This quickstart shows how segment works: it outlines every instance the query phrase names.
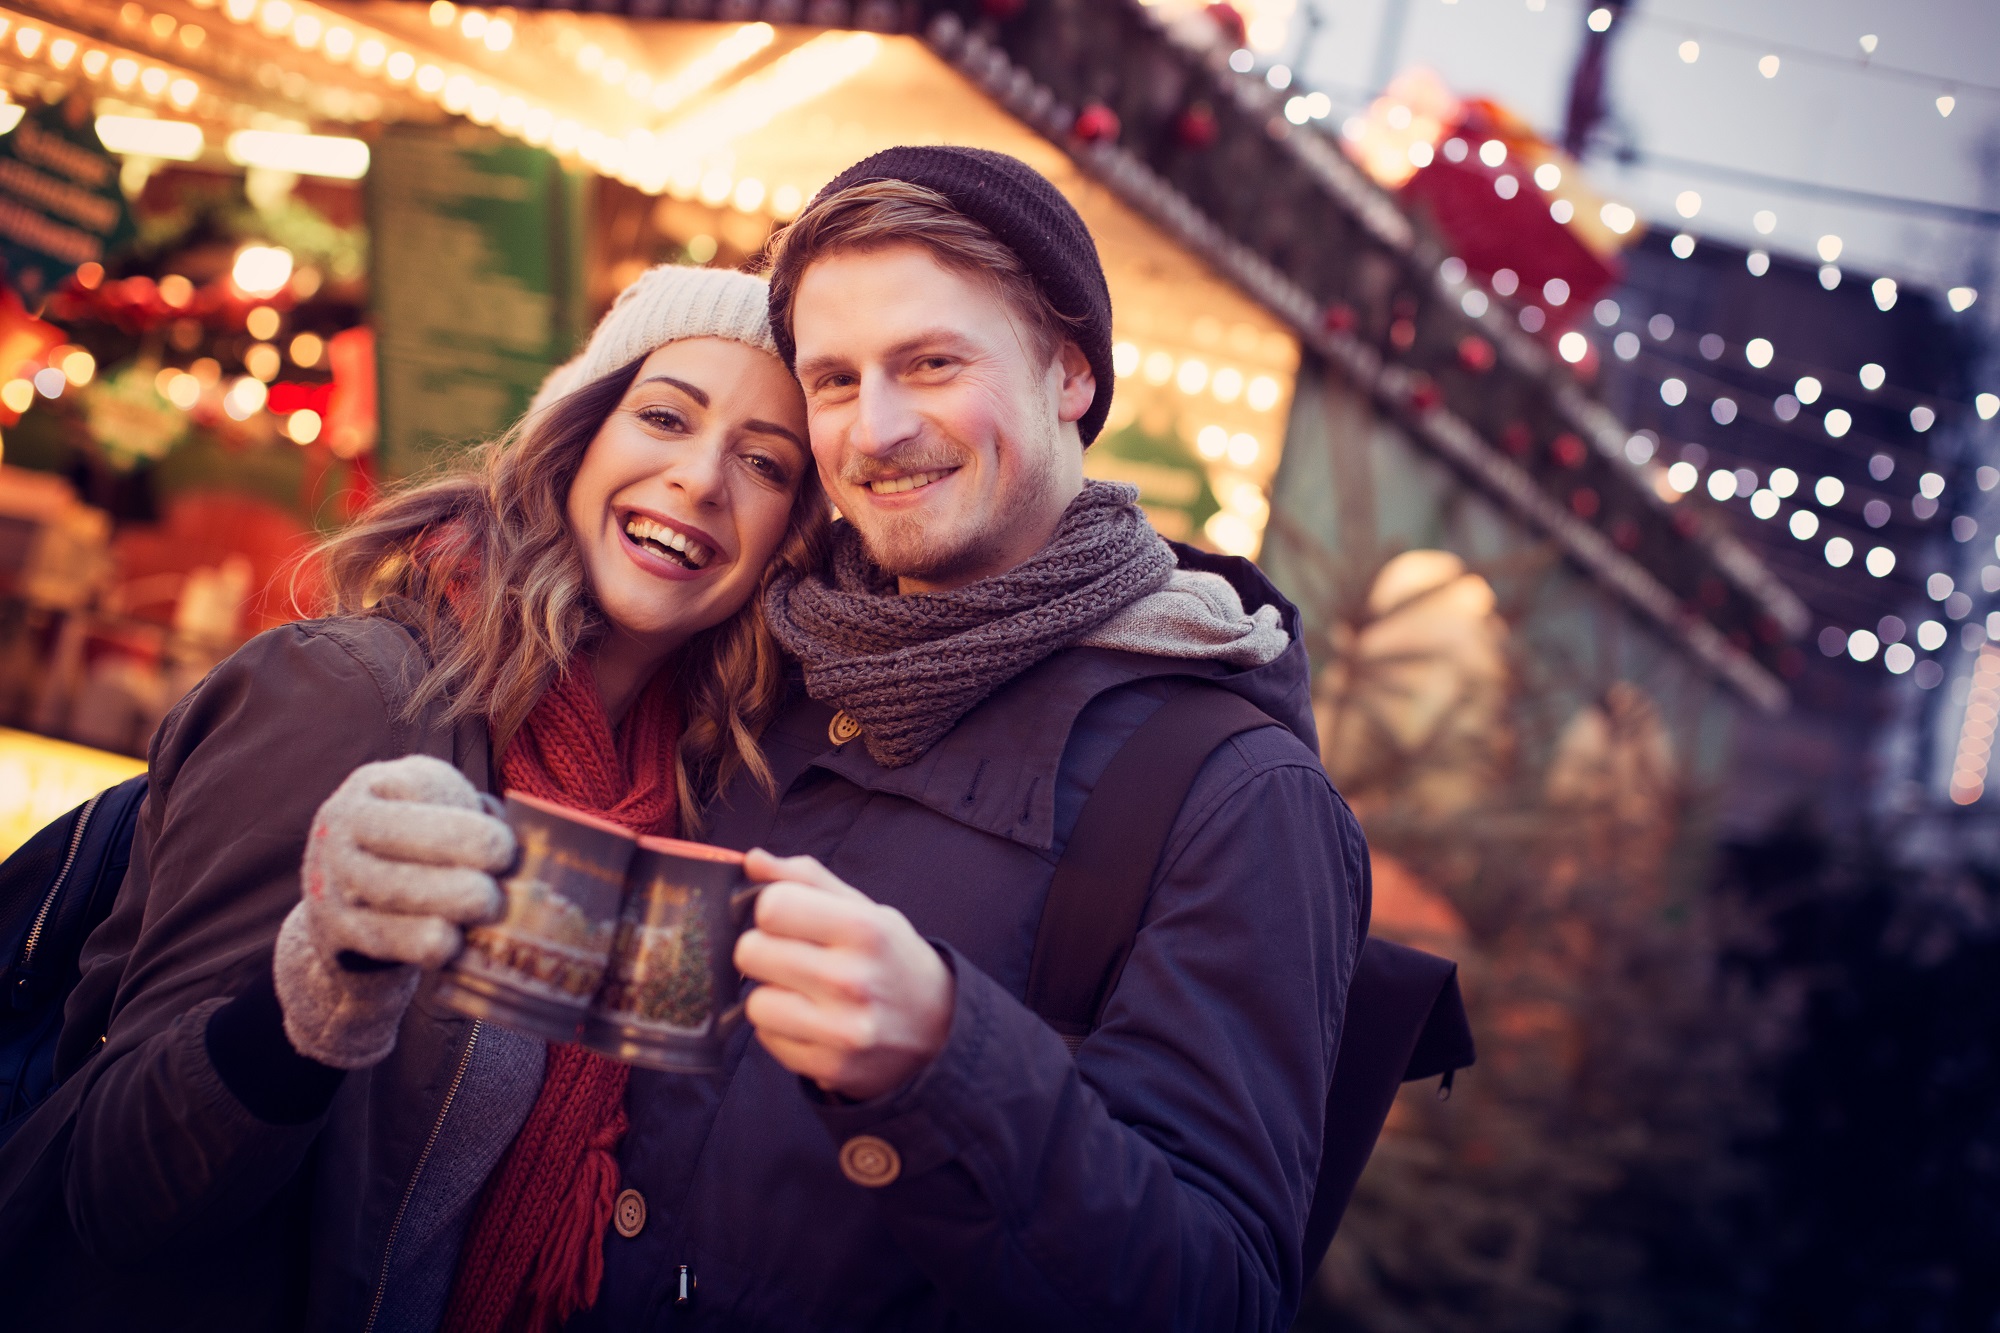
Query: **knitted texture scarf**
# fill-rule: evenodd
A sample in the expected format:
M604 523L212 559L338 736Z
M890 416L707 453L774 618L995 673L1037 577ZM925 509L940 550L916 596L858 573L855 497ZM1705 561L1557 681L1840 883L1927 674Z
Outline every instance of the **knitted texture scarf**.
M619 1184L616 1149L628 1127L624 1098L630 1067L569 1045L550 1045L542 1089L518 1135L486 1183L461 1252L443 1328L448 1333L541 1333L555 1328L597 1299L603 1275L602 1243ZM672 834L678 825L673 757L681 727L668 668L645 687L614 737L591 670L575 662L542 697L499 761L504 786L597 815L642 834Z
M871 564L851 523L836 524L831 568L825 577L780 576L768 590L763 608L775 636L804 666L807 691L814 699L839 707L859 724L869 755L885 768L912 763L954 727L962 716L1015 676L1079 640L1131 603L1165 586L1177 561L1137 507L1134 487L1091 480L1064 512L1053 538L1036 556L1006 572L947 593L897 595L895 580Z

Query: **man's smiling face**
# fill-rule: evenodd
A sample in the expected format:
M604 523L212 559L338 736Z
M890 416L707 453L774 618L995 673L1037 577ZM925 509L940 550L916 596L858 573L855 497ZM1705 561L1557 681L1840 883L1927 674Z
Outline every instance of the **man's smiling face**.
M812 449L830 496L859 533L870 557L908 593L952 589L1006 571L1041 550L1082 485L1082 448L1076 424L1091 405L1096 383L1080 350L1067 341L1052 355L1042 355L1032 329L990 282L944 265L917 244L838 252L811 261L799 282L792 312L798 376L806 394Z

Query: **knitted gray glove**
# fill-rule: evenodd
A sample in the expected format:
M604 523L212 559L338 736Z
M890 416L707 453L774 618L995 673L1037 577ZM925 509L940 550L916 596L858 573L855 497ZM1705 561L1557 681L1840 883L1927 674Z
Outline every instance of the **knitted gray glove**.
M503 903L493 875L510 864L516 845L507 823L484 811L478 792L456 769L434 757L412 756L358 767L315 813L302 867L303 896L278 933L273 975L288 1038L297 1051L326 1065L352 1069L375 1064L392 1051L399 1023L420 981L420 969L440 966L460 950L462 924L492 920Z

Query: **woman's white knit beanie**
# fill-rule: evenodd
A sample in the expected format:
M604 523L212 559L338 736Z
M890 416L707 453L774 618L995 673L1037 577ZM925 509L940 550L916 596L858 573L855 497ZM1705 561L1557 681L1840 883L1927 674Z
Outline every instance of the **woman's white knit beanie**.
M579 355L551 372L538 390L528 410L532 415L561 397L672 342L692 337L718 337L778 354L769 321L767 284L763 278L735 271L668 264L649 269L622 291Z

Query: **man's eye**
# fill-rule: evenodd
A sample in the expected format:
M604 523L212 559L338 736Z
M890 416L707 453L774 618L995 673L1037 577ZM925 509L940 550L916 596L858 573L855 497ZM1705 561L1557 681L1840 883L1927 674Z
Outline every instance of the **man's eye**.
M931 356L922 358L918 362L918 368L926 370L938 370L946 368L951 364L951 359L943 356Z
M853 375L844 373L834 373L821 378L816 387L821 391L835 391L853 387L857 381Z

